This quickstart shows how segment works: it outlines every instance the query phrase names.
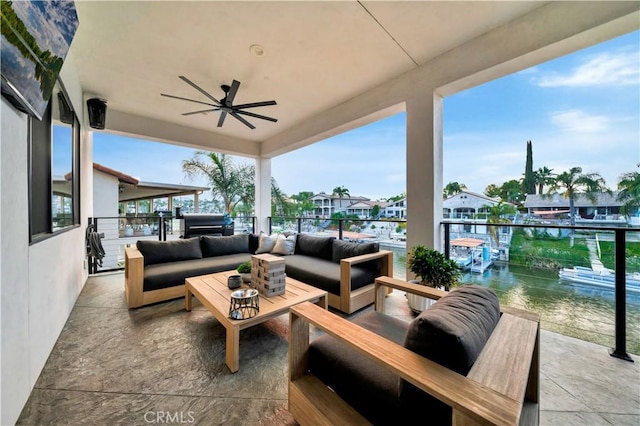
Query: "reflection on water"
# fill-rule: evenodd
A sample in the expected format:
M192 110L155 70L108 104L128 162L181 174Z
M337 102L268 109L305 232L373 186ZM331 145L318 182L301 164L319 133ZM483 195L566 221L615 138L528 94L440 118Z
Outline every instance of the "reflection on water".
M614 291L587 286L561 283L556 270L534 269L505 264L495 265L483 274L464 273L460 282L467 284L473 283L488 287L495 291L501 303L509 306L527 309L541 314L541 328L610 347L614 346L615 338L614 328L615 312ZM627 294L627 352L640 355L640 296ZM404 248L382 247L394 251L394 277L405 280Z

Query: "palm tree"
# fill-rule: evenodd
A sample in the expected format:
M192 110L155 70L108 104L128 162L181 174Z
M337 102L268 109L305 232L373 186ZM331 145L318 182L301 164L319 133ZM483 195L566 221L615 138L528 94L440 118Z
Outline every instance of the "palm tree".
M197 176L203 176L209 179L213 196L222 198L225 213L233 217L237 204L242 203L246 211L255 204L255 165L239 165L234 163L231 157L224 154L212 152L196 151L191 159L183 160L182 164L183 172L190 178ZM271 181L272 199L280 193L277 183L272 177Z
M575 225L575 198L577 194L583 193L591 202L595 204L597 200L597 194L603 192L612 193L606 186L605 181L599 173L592 173L582 174L582 167L573 167L568 171L563 172L557 175L553 183L549 185L548 195L562 189L561 193L565 199L569 199L569 206L571 221L571 225Z
M621 212L628 215L633 213L634 208L640 208L640 173L636 171L637 172L629 172L622 175L619 180L618 185L619 192L616 199L625 203L621 208Z
M333 188L333 195L337 195L339 198L339 209L342 209L342 198L345 197L350 197L350 195L349 191L346 187L340 186Z
M282 191L277 183L272 176L271 182L272 216L289 216L291 212L292 208L291 202L289 202L287 195Z
M543 190L545 185L551 185L555 178L555 174L553 173L553 169L549 169L547 166L540 168L534 172L534 181L538 188L538 194L543 194Z
M511 220L506 217L508 215L513 214L517 211L512 205L504 202L505 201L501 201L494 205L486 205L482 206L487 210L487 223L494 224L500 224L511 223ZM497 247L499 246L498 227L494 226L489 226L488 230Z
M231 157L226 155L213 152L197 151L191 159L183 160L182 168L184 173L191 178L198 175L204 176L209 179L213 196L219 196L223 199L224 212L232 215L236 206L242 199L248 195L246 177L249 174L243 168L247 166L239 166L234 164Z
M462 191L467 189L466 185L465 184L461 184L457 182L450 182L444 187L443 192L443 199L445 199L451 196L461 193Z

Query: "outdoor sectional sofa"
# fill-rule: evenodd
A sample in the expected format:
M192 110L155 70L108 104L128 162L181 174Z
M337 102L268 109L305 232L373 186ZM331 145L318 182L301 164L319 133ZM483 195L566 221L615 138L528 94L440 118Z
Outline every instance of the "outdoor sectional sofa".
M241 263L251 259L252 254L266 252L261 244L267 236L248 234L228 236L207 236L171 241L138 241L135 247L126 247L125 252L125 297L129 309L185 296L184 281L189 277L235 269ZM285 272L287 276L327 291L330 306L347 314L374 303L374 281L377 276L393 276L393 261L392 252L379 249L378 243L357 243L341 241L331 237L319 237L298 233L295 237L295 247L293 254L285 255Z

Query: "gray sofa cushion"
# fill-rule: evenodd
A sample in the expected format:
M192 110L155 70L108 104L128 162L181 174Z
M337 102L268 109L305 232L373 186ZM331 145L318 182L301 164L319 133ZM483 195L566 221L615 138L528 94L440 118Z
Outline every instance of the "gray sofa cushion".
M500 311L498 298L492 290L478 285L465 285L452 290L448 295L440 300L413 320L408 332L405 347L448 368L461 374L466 375L478 356L499 320Z
M332 261L339 264L342 259L370 253L375 253L379 251L379 244L374 242L370 243L360 243L348 242L340 240L334 240L332 243Z
M171 262L175 262L202 258L202 252L200 246L200 242L197 237L192 239L186 239L171 241L155 241L141 240L137 241L136 245L138 249L144 257L144 266Z
M285 263L285 271L288 276L336 295L340 295L340 267L330 260L325 260L320 258L302 255L297 252L293 255L287 256ZM375 268L370 268L356 265L351 268L351 289L354 290L374 282L379 273Z
M144 274L143 291L148 291L161 289L184 284L186 278L190 277L235 269L240 263L251 260L251 255L248 253L239 253L229 255L191 260L151 265L144 268Z
M466 375L482 350L498 322L500 315L499 301L492 290L476 285L466 285L455 289L422 313L410 323L404 346L409 349L446 367L461 374ZM418 417L425 412L422 408L416 411L416 407L432 406L430 413L444 424L451 424L451 409L443 403L423 392L404 380L399 381L399 395L401 412L408 417L405 421Z
M332 260L332 244L335 238L333 237L320 237L307 235L302 233L297 235L295 254L314 257L319 259Z
M239 253L249 253L249 234L239 234L237 235L217 237L211 236L201 236L201 245L203 257L209 257L220 256Z
M398 424L398 376L385 369L381 368L374 362L352 349L347 347L336 339L328 335L324 335L311 342L309 349L309 367L313 374L330 387L343 399L374 424ZM402 346L404 341L408 323L393 317L375 312L370 312L355 318L353 322ZM417 424L423 424L431 418L430 413L423 408L423 417Z

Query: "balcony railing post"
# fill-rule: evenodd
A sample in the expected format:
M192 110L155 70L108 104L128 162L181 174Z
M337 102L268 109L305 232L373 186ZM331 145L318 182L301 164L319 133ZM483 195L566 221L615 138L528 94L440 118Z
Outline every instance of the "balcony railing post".
M450 257L450 224L448 223L444 223L444 254L447 259L451 258Z
M339 226L338 233L339 231L338 239L341 240L343 239L343 219L339 219L338 222L339 222L338 225Z
M615 232L615 347L609 351L611 356L633 362L633 360L626 351L626 270L625 247L625 233L624 229L616 229Z
M297 220L297 232L300 233L302 232L302 218L298 217Z
M158 234L159 241L166 241L166 225L164 216L160 216L159 219L159 227L158 225L159 230Z

